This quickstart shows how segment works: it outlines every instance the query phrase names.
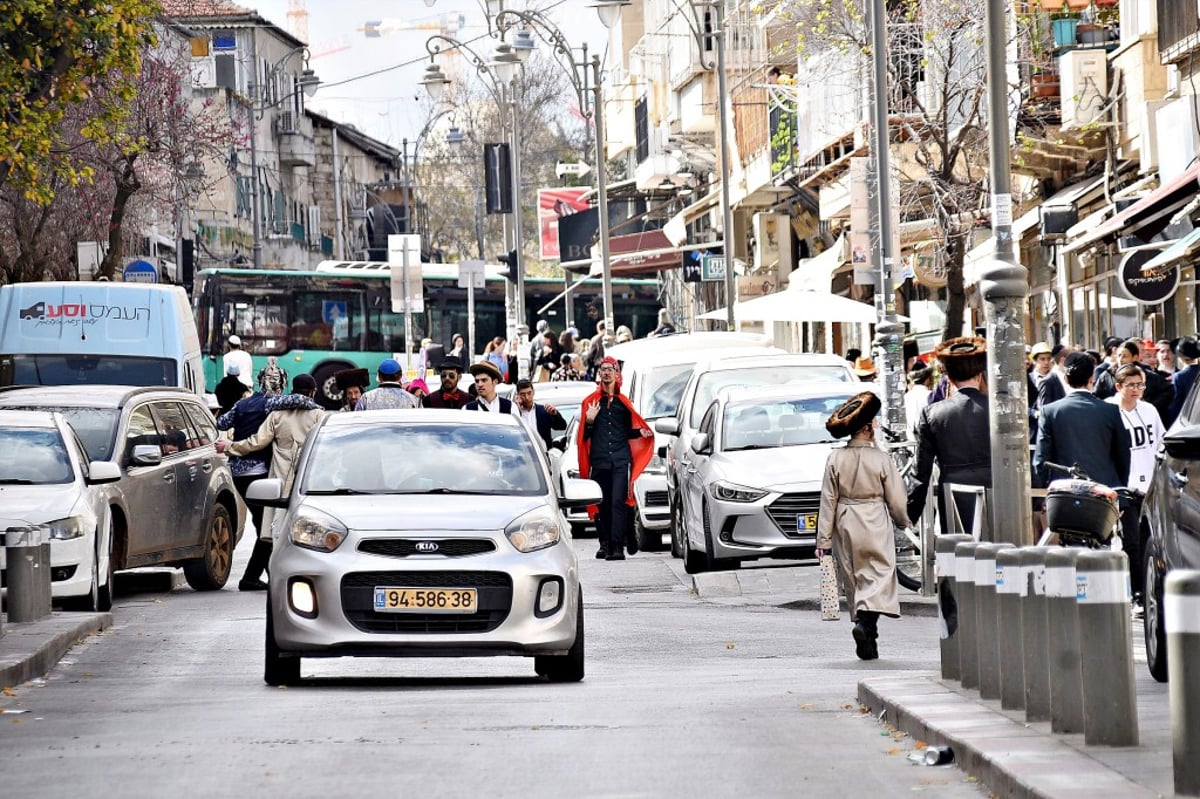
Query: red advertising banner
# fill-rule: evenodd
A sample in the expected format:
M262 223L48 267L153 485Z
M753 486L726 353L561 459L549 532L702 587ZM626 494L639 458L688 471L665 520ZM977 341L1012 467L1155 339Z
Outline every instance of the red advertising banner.
M542 259L559 259L560 255L558 228L558 220L562 217L590 208L589 203L583 198L592 191L587 187L563 187L563 188L538 189L539 208L538 213Z

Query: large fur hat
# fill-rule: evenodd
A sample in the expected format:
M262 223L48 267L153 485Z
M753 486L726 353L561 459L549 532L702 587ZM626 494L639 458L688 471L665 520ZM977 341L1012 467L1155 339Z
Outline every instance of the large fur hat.
M949 378L954 381L968 380L986 371L987 357L986 341L979 337L957 337L941 342L935 349L935 355L942 364Z
M837 439L852 435L872 421L881 409L881 402L878 396L872 392L868 391L859 393L848 400L835 411L826 423L826 430Z
M370 374L368 370L364 368L357 369L348 369L337 372L334 376L336 383L338 389L342 391L352 386L357 386L364 389L370 385Z

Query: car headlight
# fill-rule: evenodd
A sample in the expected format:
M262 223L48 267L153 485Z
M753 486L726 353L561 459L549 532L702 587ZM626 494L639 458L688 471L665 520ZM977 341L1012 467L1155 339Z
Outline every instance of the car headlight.
M543 508L539 508L522 515L509 524L504 531L513 546L519 551L527 553L552 546L560 541L561 533L560 521L556 515Z
M302 511L293 520L290 531L290 540L298 546L319 551L331 552L339 546L348 534L347 528L337 520L327 514L311 511Z
M712 484L710 489L713 497L719 500L733 502L754 502L766 496L768 492L763 490L748 487L724 481L717 481Z
M77 516L73 516L49 522L44 525L51 540L70 540L82 537L85 531L85 527L83 519Z

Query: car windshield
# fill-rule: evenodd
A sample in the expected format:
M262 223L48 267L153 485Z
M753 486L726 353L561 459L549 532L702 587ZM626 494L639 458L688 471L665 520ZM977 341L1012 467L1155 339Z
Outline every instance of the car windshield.
M427 424L401 423L322 428L306 463L302 492L308 494L457 494L536 495L547 493L541 462L532 441L520 426Z
M693 428L698 427L705 411L714 399L721 391L732 388L750 388L808 382L850 382L847 370L843 366L825 365L790 364L784 365L758 366L707 372L699 376L691 407L690 424Z
M796 399L743 401L726 405L723 418L724 434L722 450L727 451L825 443L831 443L835 439L826 431L825 423L833 412L847 399L849 395Z
M662 365L646 372L642 379L643 385L639 392L638 411L647 420L675 415L684 390L694 370L694 363Z
M65 444L57 429L0 428L0 451L20 455L0 459L0 485L45 485L70 483L73 479L73 473Z
M0 356L0 363L5 365L0 371L0 385L83 385L106 384L137 386L171 386L177 383L175 362L168 358L159 358L104 355L67 355L49 354L31 355L16 354Z
M39 405L22 407L8 406L14 409L44 411L54 411L62 413L75 431L83 445L89 460L98 461L111 460L114 440L120 413L117 409L65 407L48 407Z

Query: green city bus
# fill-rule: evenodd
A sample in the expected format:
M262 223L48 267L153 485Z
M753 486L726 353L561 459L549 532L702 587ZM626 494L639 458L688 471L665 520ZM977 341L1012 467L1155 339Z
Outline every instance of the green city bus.
M390 265L379 262L324 262L312 271L223 268L203 270L197 273L192 301L205 359L205 381L210 393L221 378L221 358L230 335L238 335L253 359L255 376L272 356L289 376L311 373L318 383L318 401L331 409L339 406L341 395L332 376L343 369L366 368L373 374L382 360L394 356L404 361L404 314L392 312ZM422 339L427 337L449 349L454 335L468 333L467 289L459 288L457 264L422 264L424 312L412 314L414 359ZM565 287L562 279L526 277L527 322L532 330L537 318L546 318L556 332L564 328L565 301L572 302L573 318L582 336L594 335L595 321L603 317L600 281L591 279L561 297ZM659 304L659 281L652 279L617 279L613 281L617 320L642 336L654 328ZM486 275L484 288L475 290L475 344L480 350L491 337L506 335L505 297L507 281L498 271ZM557 298L541 317L536 312Z

